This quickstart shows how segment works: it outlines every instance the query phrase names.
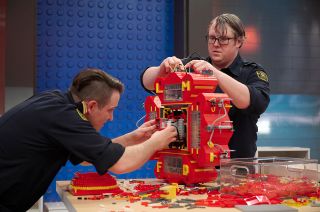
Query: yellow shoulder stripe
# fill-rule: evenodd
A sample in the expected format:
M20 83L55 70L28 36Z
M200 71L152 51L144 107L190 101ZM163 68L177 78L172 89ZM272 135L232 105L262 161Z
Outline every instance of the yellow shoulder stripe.
M81 119L86 120L84 121L88 121L86 117L85 117L83 113L81 113L77 108L76 110Z

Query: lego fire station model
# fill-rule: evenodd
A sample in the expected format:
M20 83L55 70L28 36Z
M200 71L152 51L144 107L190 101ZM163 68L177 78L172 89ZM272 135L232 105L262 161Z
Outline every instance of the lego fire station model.
M177 140L171 143L167 149L158 152L151 158L157 160L155 168L155 176L160 179L164 179L170 182L189 184L209 182L215 180L217 176L216 166L219 166L221 157L229 157L229 152L228 143L233 133L233 125L229 118L228 113L231 106L229 97L223 93L214 93L218 83L216 78L207 74L198 74L179 70L170 73L167 77L160 77L155 80L155 90L156 96L148 96L145 101L146 121L156 119L159 130L163 129L168 125L174 125L177 129L178 133Z

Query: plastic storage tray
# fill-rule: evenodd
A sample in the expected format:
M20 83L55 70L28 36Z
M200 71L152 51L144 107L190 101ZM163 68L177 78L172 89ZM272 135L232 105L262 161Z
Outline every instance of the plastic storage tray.
M253 158L231 159L222 159L220 167L220 181L221 185L220 192L227 194L233 194L243 196L258 196L263 195L269 198L290 198L300 196L315 196L319 185L318 182L318 160L311 160L292 158L269 157L267 158Z

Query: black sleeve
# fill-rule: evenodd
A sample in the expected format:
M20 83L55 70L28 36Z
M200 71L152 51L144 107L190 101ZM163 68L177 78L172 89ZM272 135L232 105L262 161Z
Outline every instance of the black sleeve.
M249 90L250 94L250 103L249 107L245 110L245 112L254 113L259 115L263 113L267 108L270 101L270 89L269 85L268 76L264 69L260 66L256 66L252 69L251 69L249 74L248 79L246 84Z
M121 145L116 143L112 143L112 142L109 138L105 138L105 142L108 144L103 148L105 148L99 156L95 161L89 161L89 159L84 160L78 157L79 154L72 154L69 159L72 164L77 165L82 162L85 161L92 163L96 169L98 173L102 175L103 174L107 172L109 168L113 165L120 159L124 152L125 148Z
M149 90L144 86L143 81L143 76L146 71L149 67L148 67L143 70L143 71L140 75L140 83L144 90L151 94L152 94L152 91Z
M108 144L103 152L93 163L96 169L99 174L103 174L108 171L109 168L113 165L120 159L123 154L125 150L125 148L121 145L117 143L112 143L110 139L106 139L109 141L106 141Z
M102 136L93 128L89 121L83 119L77 112L74 108L71 107L64 111L60 111L58 114L52 113L52 125L49 130L49 133L55 143L68 151L70 154L69 160L74 164L77 164L85 161L93 164L99 174L103 174L112 166L117 162L124 152L125 148L119 144L114 143L109 139Z

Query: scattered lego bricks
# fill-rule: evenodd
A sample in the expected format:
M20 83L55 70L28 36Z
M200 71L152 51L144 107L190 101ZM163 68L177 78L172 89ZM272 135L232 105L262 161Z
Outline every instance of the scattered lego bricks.
M242 196L231 194L220 194L218 186L209 187L200 185L189 187L179 185L179 189L176 190L176 197L178 198L172 199L166 197L169 197L161 194L168 192L160 189L168 186L160 185L155 186L160 188L157 190L153 189L155 185L151 185L143 183L134 187L136 193L143 193L143 196L140 196L141 204L146 207L159 208L184 208L188 209L199 208L214 207L231 208L237 205L247 205L270 204L286 204L292 206L298 206L305 205L311 203L312 198L304 197L307 199L295 198L291 199L290 202L288 200L276 197L270 198L264 195L242 195ZM206 195L207 197L203 199L198 199L180 198L183 196L187 196L192 195ZM122 196L128 195L129 193L118 194ZM126 197L130 200L131 196ZM315 195L313 198L318 199ZM308 195L312 196L311 194Z
M154 208L167 208L171 209L178 208L183 208L188 209L214 207L231 208L236 206L234 205L248 205L271 204L284 204L297 207L306 205L310 205L313 207L320 207L319 201L320 193L316 193L312 192L308 193L304 193L303 197L297 195L289 199L285 199L278 195L274 195L270 196L266 195L257 195L247 192L247 188L257 188L260 182L256 182L256 185L250 185L242 184L243 188L235 188L232 194L220 193L220 187L216 185L214 186L210 186L203 184L197 184L188 186L184 185L179 185L175 183L171 184L161 182L149 184L145 181L139 180L132 180L130 181L120 181L116 182L118 186L119 190L113 193L109 192L96 195L77 196L79 200L98 200L111 197L116 200L125 200L131 203L140 201L142 206ZM190 194L200 198L187 198ZM114 181L112 179L112 185L114 185ZM245 189L242 191L238 189ZM274 179L272 182L275 183ZM85 187L89 185L86 184ZM94 185L95 187L99 185Z

